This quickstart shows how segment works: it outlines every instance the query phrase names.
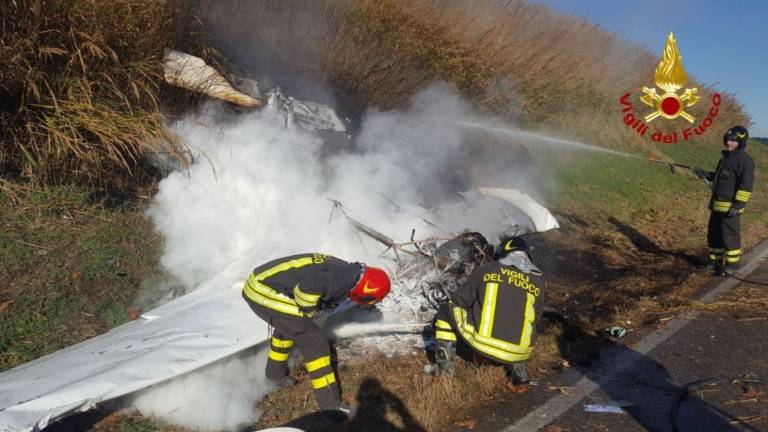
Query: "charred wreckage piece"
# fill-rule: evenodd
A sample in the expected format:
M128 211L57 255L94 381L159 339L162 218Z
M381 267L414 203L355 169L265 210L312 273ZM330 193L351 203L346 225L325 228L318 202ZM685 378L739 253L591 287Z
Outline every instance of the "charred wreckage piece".
M263 109L273 115L277 123L287 128L299 128L312 132L325 131L342 133L348 132L345 124L331 107L321 104L298 100L283 93L279 87L273 88L262 97L257 81L236 76L229 80L220 72L211 66L207 65L203 59L176 50L166 49L163 60L164 78L169 84L223 101L240 108L251 109ZM238 83L239 90L232 82Z
M419 240L414 240L415 230L412 230L410 241L398 243L390 237L371 227L349 216L342 203L333 199L329 199L333 205L330 218L332 219L335 213L340 213L350 225L360 233L386 246L382 255L391 250L397 263L396 274L401 277L417 272L423 276L420 285L421 291L431 307L436 310L440 304L447 303L450 297L476 267L494 260L494 246L479 232L466 231L456 235L433 236ZM407 255L410 259L406 260L401 254Z
M247 78L235 76L226 77L222 72L207 64L200 58L174 49L165 49L163 63L164 79L168 84L222 101L237 112L249 112L260 110L265 113L267 118L281 127L306 131L333 145L348 145L352 137L348 132L348 120L342 121L332 107L322 104L299 100L285 94L280 87L276 87L262 94L257 81ZM149 161L157 168L167 172L183 170L185 163L192 163L201 156L186 148L181 156L168 149L152 152L149 156Z

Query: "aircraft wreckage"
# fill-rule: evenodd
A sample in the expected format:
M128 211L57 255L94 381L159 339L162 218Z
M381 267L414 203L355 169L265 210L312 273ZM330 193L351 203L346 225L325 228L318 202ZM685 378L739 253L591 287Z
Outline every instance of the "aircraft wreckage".
M93 409L104 402L124 397L199 369L254 347L262 347L268 344L266 323L256 319L241 297L242 281L228 287L205 285L152 310L142 313L139 318L91 339L48 355L0 374L0 425L3 431L38 431L64 417ZM447 233L418 240L413 237L400 241L354 218L341 202L330 199L329 206L334 217L343 218L352 228L352 235L360 235L380 245L382 254L391 257L395 286L388 302L384 301L384 320L376 323L348 323L331 329L337 336L400 332L420 333L433 314L433 307L444 301L474 267L492 257L493 246L482 232ZM297 127L312 131L346 133L344 124L330 107L287 98L278 88L266 94L265 105L253 83L247 93L238 90L221 74L198 58L169 49L165 56L166 79L169 83L250 109L259 108L273 110L276 119L286 127ZM472 220L471 212L479 206L484 207L484 214L493 214L500 232L514 235L545 231L558 227L557 221L549 211L527 195L514 189L481 188L473 191L460 211ZM396 308L404 296L420 298L416 309L402 313ZM439 231L438 223L424 220Z

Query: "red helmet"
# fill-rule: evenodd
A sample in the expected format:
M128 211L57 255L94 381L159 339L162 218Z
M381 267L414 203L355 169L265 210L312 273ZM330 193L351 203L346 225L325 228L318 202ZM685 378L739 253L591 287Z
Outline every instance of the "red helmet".
M382 269L374 267L369 267L362 264L363 268L363 273L356 285L353 287L348 296L350 300L362 306L374 304L380 301L390 292L391 284L389 277Z

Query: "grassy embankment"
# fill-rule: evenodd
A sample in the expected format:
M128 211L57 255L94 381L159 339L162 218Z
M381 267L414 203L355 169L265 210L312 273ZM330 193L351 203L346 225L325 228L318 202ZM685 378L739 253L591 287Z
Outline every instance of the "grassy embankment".
M165 45L188 49L188 23L171 2L124 0L110 3L25 1L4 3L0 63L0 118L2 122L2 204L0 330L0 369L8 368L94 335L127 320L139 288L162 277L157 261L161 241L141 214L143 200L135 198L155 181L142 170L141 154L173 140L162 127L161 110L176 111L179 92L163 87L158 60ZM736 101L727 95L712 131L699 143L684 145L654 145L635 136L620 120L618 96L650 84L657 57L623 42L582 20L556 15L547 9L518 2L490 2L482 7L438 0L410 2L338 1L292 3L267 0L251 11L241 8L235 17L216 10L215 1L197 5L222 38L238 38L257 48L266 63L287 66L299 75L328 82L347 111L359 112L369 107L392 109L404 106L415 92L436 80L452 83L481 111L537 129L606 147L711 167L717 158L719 135L727 126L747 121ZM535 156L555 179L545 196L563 220L564 229L543 237L547 250L537 249L552 279L550 304L577 317L587 331L609 323L631 321L686 302L685 294L706 280L690 261L703 253L706 189L690 177L670 175L663 167L635 160L591 154L555 155L544 149ZM382 359L374 366L351 364L343 373L346 394L354 395L366 377L376 377L428 431L460 418L486 399L510 395L497 368L460 365L456 382L436 381L421 375L422 358ZM276 394L266 402L265 426L277 424L315 409L307 397L305 376L298 389ZM765 182L758 171L757 191L745 220L747 245L764 237ZM532 370L538 376L558 360L561 330L553 328L541 338ZM371 403L396 407L394 398L370 387L359 396ZM111 423L116 428L162 429L154 423L130 418ZM286 33L287 23L314 30L310 39ZM383 418L369 418L372 431L387 421L400 422L391 411ZM768 160L765 150L752 146L758 167ZM690 112L700 118L707 107L704 100ZM472 402L457 396L480 388ZM248 53L226 52L234 62Z
M142 288L168 282L158 263L162 242L142 213L157 176L141 162L146 151L178 152L179 146L165 128L162 111L174 113L195 99L164 87L160 62L164 46L173 46L204 54L193 25L175 1L120 0L116 2L20 0L0 4L0 223L0 370L5 370L96 335L136 317L134 307L144 301L137 297ZM143 419L127 419L112 430L146 431L156 423Z
M4 221L0 237L0 283L3 287L0 324L0 369L11 367L96 335L128 320L132 312L129 308L142 284L158 283L162 273L157 264L160 240L152 231L151 224L134 208L112 208L90 204L86 190L74 187L21 188L6 187L9 183L3 181L0 185L0 218Z
M165 127L163 111L175 112L194 100L163 87L161 60L164 46L188 47L202 53L193 26L177 2L125 0L115 2L22 0L0 4L0 187L1 222L0 247L0 369L6 369L97 334L126 320L141 283L156 283L160 273L158 260L161 241L141 213L157 177L142 161L146 151L165 151L178 155L179 145Z

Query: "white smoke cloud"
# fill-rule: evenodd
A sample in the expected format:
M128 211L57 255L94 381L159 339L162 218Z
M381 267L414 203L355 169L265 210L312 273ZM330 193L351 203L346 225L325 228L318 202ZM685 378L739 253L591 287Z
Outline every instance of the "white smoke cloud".
M244 274L252 267L268 259L292 253L319 251L354 260L375 259L381 251L365 250L344 222L328 223L331 205L327 198L339 199L355 218L390 235L405 239L415 227L420 235L430 235L434 230L414 215L430 215L430 210L421 206L440 197L445 204L458 163L463 132L459 122L467 117L468 108L460 98L443 87L434 87L415 97L412 108L404 112L372 113L366 117L358 142L359 151L333 155L324 162L320 161L321 140L309 133L276 125L267 114L257 113L242 116L222 129L208 127L206 118L187 119L175 125L176 132L202 155L187 171L175 172L161 182L149 215L166 240L162 265L191 290L228 268L230 277ZM399 211L387 199L391 199L410 212ZM444 227L451 232L465 227Z
M196 430L217 431L224 429L237 431L256 422L262 413L254 407L266 394L273 390L273 384L265 378L263 371L266 364L267 349L263 348L257 354L232 356L217 363L140 393L131 402L132 406L144 414L152 416L166 422Z
M365 117L358 141L364 153L360 155L342 156L335 163L341 169L352 166L368 167L375 175L371 176L361 172L352 175L369 180L371 188L395 197L404 203L416 206L432 202L437 198L444 199L452 181L459 175L456 170L461 155L460 148L464 138L464 131L457 122L467 118L471 111L468 105L447 87L435 85L417 95L408 110L403 112L374 112ZM344 175L336 186L349 186L351 178Z
M202 156L184 172L174 172L161 182L149 214L165 241L162 265L189 290L228 287L247 276L255 266L276 257L305 252L322 252L352 261L362 261L391 268L391 262L379 257L384 247L355 233L341 217L329 223L330 197L341 201L352 217L401 241L408 240L414 227L421 238L434 234L436 230L416 215L434 218L446 231L455 232L480 222L492 230L499 219L483 218L476 210L474 220L466 220L461 206L451 202L457 198L455 192L464 182L458 169L463 155L461 148L465 133L460 124L473 115L468 105L446 86L435 86L416 96L409 108L401 112L372 112L365 116L354 152L321 153L322 141L310 133L282 127L266 112L243 114L221 126L211 127L218 115L205 115L182 120L173 126L179 136ZM212 430L246 424L255 418L254 404L265 392L262 364L250 364L236 358L144 393L134 404L141 412L189 427ZM411 322L423 299L415 286L399 283L396 294L382 303L383 319Z
M327 219L328 203L320 193L320 174L317 159L320 142L315 138L295 130L288 130L274 125L260 114L244 116L222 130L212 129L196 119L185 120L176 125L176 132L203 156L185 172L175 172L162 181L149 214L165 241L162 265L191 290L237 262L248 266L236 268L240 276L260 261L288 252L322 247L322 240L312 233ZM238 273L229 271L228 277L237 277ZM233 280L222 280L226 287Z

